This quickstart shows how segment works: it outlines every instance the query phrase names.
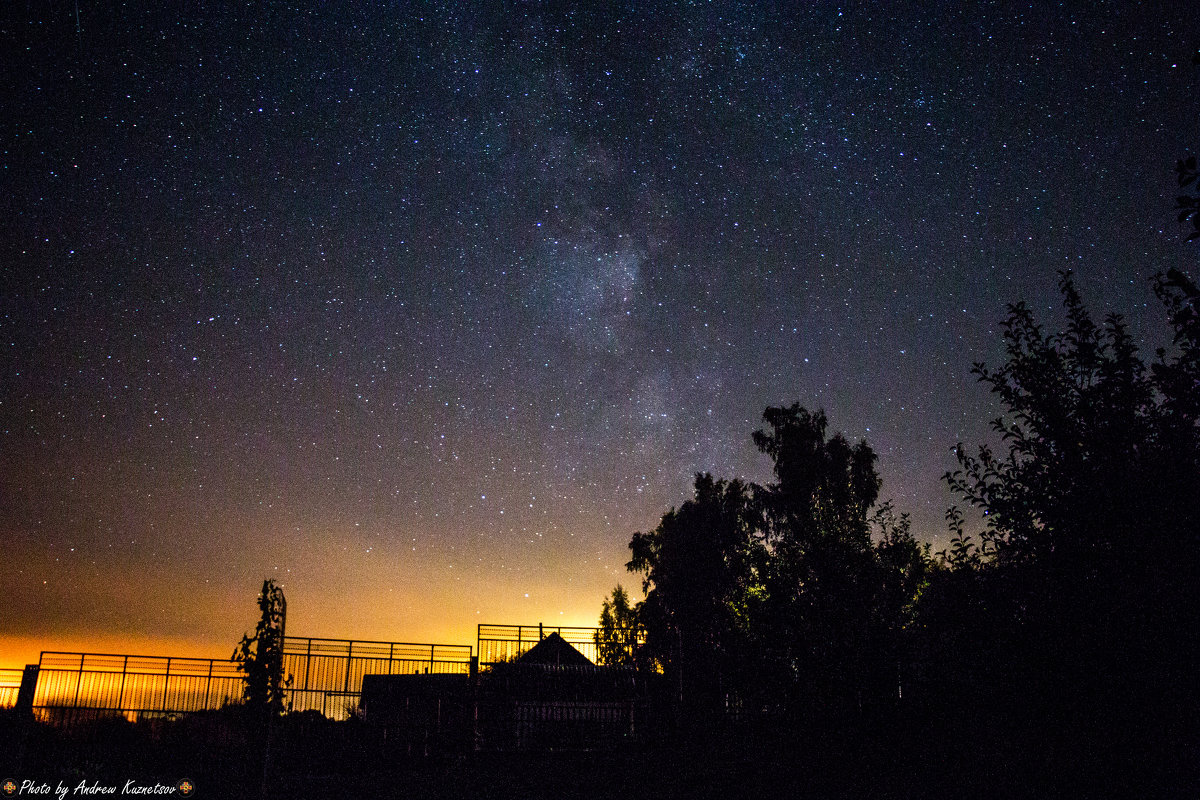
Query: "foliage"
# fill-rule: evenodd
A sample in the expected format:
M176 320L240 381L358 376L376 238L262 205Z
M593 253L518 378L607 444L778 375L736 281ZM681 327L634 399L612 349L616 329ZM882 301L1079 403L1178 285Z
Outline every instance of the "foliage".
M988 545L992 540L986 531L982 548L976 545L971 536L965 533L962 512L957 506L950 506L946 512L947 527L952 535L950 546L937 553L938 565L951 571L978 568L989 553Z
M959 469L946 476L951 487L985 513L988 539L1000 560L1040 564L1058 574L1079 573L1078 577L1129 568L1131 556L1139 565L1158 560L1170 548L1192 543L1196 534L1193 503L1180 502L1197 488L1197 365L1200 349L1195 320L1196 287L1177 272L1157 283L1176 330L1177 353L1169 359L1164 350L1151 370L1140 360L1123 319L1111 314L1102 326L1095 324L1085 309L1070 274L1063 273L1060 284L1069 323L1065 334L1045 335L1024 304L1013 305L1003 326L1008 361L996 371L977 363L973 371L999 398L1008 413L992 423L1009 450L1003 457L982 445L975 457L958 448Z
M233 659L239 662L239 669L245 673L244 700L249 707L276 714L283 712L286 689L290 686L292 678L284 675L283 654L286 614L286 601L282 588L272 579L266 579L258 599L261 615L254 636L244 635L234 652Z
M1169 354L1166 348L1159 348L1157 352L1158 359L1151 367L1157 390L1161 392L1163 405L1168 413L1168 419L1183 437L1184 442L1195 436L1194 429L1200 419L1200 288L1179 270L1172 269L1155 277L1155 292L1167 311L1169 321L1174 331L1173 344L1174 352Z
M692 498L665 513L654 530L632 536L629 569L642 575L646 600L631 609L620 588L604 606L601 626L616 633L641 624L647 640L639 651L668 674L686 710L718 710L722 701L745 708L784 708L807 723L859 721L900 708L936 719L946 737L980 734L984 720L1003 721L995 733L997 753L1014 740L1025 753L1060 752L1089 736L1103 735L1112 752L1136 740L1147 762L1179 750L1200 705L1192 675L1200 657L1200 525L1195 498L1200 497L1200 289L1183 273L1171 270L1154 281L1175 336L1150 365L1143 361L1121 316L1094 321L1068 273L1059 281L1067 320L1063 333L1046 333L1025 304L1012 305L1003 326L1006 359L997 369L975 364L974 374L996 394L1004 413L992 423L1000 445L957 449L958 467L944 477L965 503L982 512L982 528L972 536L958 506L947 510L950 544L935 557L913 537L910 522L887 502L877 506L881 484L870 445L827 433L825 414L798 406L767 408L753 442L772 460L774 481L766 486L697 475ZM1165 719L1157 751L1155 734L1129 726L1130 719Z
M1189 241L1200 238L1200 195L1192 194L1185 194L1177 197L1176 205L1179 223L1191 222L1194 231L1188 237ZM1175 169L1179 188L1188 189L1197 185L1197 180L1200 176L1195 156L1191 156L1178 161ZM1200 65L1200 54L1196 54L1192 60L1193 65Z
M631 606L626 590L619 583L612 592L611 599L604 600L599 621L599 629L595 635L598 654L598 663L611 666L632 666L636 664L642 629L637 606Z
M688 691L703 696L716 692L723 671L732 669L745 637L746 610L757 581L764 548L755 535L757 527L750 491L741 481L716 480L709 474L696 475L693 499L663 515L658 526L649 533L635 533L630 543L632 556L627 569L642 573L646 599L641 605L641 621L646 631L645 657L668 671L687 673Z
M880 506L873 519L873 526L878 536L875 552L880 578L879 612L883 624L888 627L893 637L898 639L915 621L918 601L928 582L931 565L930 545L916 540L911 531L911 521L906 513L896 517L892 503L889 501Z
M974 551L955 510L949 520L956 535L925 605L924 627L943 643L955 641L959 667L976 676L992 672L985 662L999 654L1022 671L991 677L1012 698L1029 708L1087 708L1092 715L1143 706L1175 706L1199 655L1193 634L1200 622L1200 536L1195 499L1200 496L1200 430L1197 413L1200 383L1200 337L1195 316L1200 293L1186 275L1173 271L1156 279L1155 286L1174 331L1173 346L1158 351L1158 360L1148 367L1141 359L1125 324L1116 314L1097 325L1086 309L1069 273L1059 280L1068 324L1062 334L1046 334L1023 304L1012 305L1003 326L1007 360L996 370L977 364L973 372L998 396L1006 413L992 424L1007 449L1002 455L982 445L975 456L958 447L959 468L945 476L951 487L984 514L983 551ZM947 605L974 608L971 619L954 615Z
M1200 238L1200 196L1185 194L1177 197L1176 207L1179 212L1178 221L1181 223L1190 222L1195 230L1188 236L1189 241ZM1197 166L1197 159L1193 156L1177 161L1176 170L1179 187L1185 189L1192 187L1200 176Z
M724 694L762 706L797 701L827 709L854 707L895 693L896 671L905 632L915 618L915 601L926 579L928 549L914 541L907 516L897 517L889 503L872 513L881 483L874 467L876 455L864 441L851 445L841 433L827 438L825 414L796 405L765 410L765 428L753 434L757 447L772 459L776 481L767 487L697 475L694 498L665 513L655 531L633 535L629 570L642 573L647 597L638 612L646 631L646 654L677 678L692 703L714 703Z
M823 411L810 412L797 404L787 408L767 408L762 417L770 428L753 433L754 445L772 459L777 482L759 491L771 524L771 539L777 548L799 554L833 541L839 541L849 547L863 551L869 548L868 512L877 499L881 481L874 467L877 457L865 440L852 447L840 432L826 441L827 420Z
M951 487L987 514L988 529L1001 558L1070 560L1112 549L1095 535L1099 518L1110 522L1133 509L1117 506L1144 478L1137 445L1153 440L1156 409L1152 402L1153 391L1124 324L1118 316L1110 316L1103 328L1095 324L1084 308L1070 276L1064 273L1060 284L1070 325L1062 336L1045 335L1024 303L1013 305L1003 326L1008 362L995 371L977 363L972 371L999 396L1008 413L992 423L1009 449L1007 457L997 457L988 446L980 447L977 457L958 449L960 469L946 476Z
M767 575L767 596L761 640L770 648L776 683L786 680L789 692L822 708L856 702L866 666L868 642L871 638L876 579L868 516L881 484L874 467L876 455L864 441L852 447L841 433L826 438L827 419L822 411L810 412L796 404L787 408L768 408L762 416L768 427L753 434L755 445L773 460L776 482L757 491L767 524L767 539L773 555Z

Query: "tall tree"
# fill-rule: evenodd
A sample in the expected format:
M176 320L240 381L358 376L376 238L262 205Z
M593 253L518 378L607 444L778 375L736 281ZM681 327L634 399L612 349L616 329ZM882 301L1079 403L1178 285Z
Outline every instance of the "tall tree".
M697 475L694 498L664 514L656 530L632 536L630 570L643 573L646 599L640 608L647 639L644 652L678 678L684 698L710 705L722 696L764 707L799 701L838 714L867 700L895 697L905 636L915 617L915 600L925 580L929 552L913 539L906 516L897 518L888 504L872 515L880 486L875 454L864 441L851 445L842 434L827 436L824 412L811 412L797 405L765 410L766 429L754 433L755 444L773 460L776 481L767 487Z
M775 482L755 492L767 523L766 540L772 555L766 575L766 602L761 615L760 643L779 680L790 676L795 699L836 715L894 684L883 675L894 676L895 668L879 663L887 628L880 613L884 576L871 537L871 513L882 483L874 467L877 457L865 440L853 445L839 432L828 438L826 415L795 405L765 409L763 417L767 427L754 433L754 442L774 463Z
M746 634L746 609L759 582L765 550L756 534L759 528L748 487L739 480L723 481L704 473L695 478L694 496L677 509L671 508L653 531L635 533L630 543L632 557L627 569L642 573L645 595L640 619L646 628L646 656L672 676L690 706L711 706L734 679Z
M1169 554L1191 558L1197 544L1196 505L1186 499L1197 497L1197 379L1194 365L1200 357L1200 340L1194 322L1196 287L1177 273L1174 281L1161 277L1157 286L1176 332L1174 353L1160 350L1160 361L1147 370L1120 316L1112 315L1102 327L1092 321L1069 274L1063 273L1060 283L1069 325L1062 335L1046 335L1023 303L1012 306L1003 327L1008 361L995 371L977 363L973 372L1000 398L1006 413L992 423L1009 450L1003 457L982 445L975 456L958 448L959 469L947 475L950 486L985 513L987 531L1000 560L1036 563L1062 591L1071 580L1095 584L1098 577L1110 580L1133 569L1154 569Z
M1141 359L1122 319L1114 314L1098 325L1089 315L1069 273L1059 281L1068 323L1062 334L1046 334L1023 303L1011 306L1003 326L1007 361L996 370L977 364L973 370L1000 400L1005 413L992 424L1006 447L1000 455L984 445L974 454L959 446L959 468L946 476L951 487L984 513L985 537L995 550L977 588L996 638L987 649L1003 651L1011 669L1002 679L1009 695L1042 719L1052 715L1069 731L1105 730L1146 743L1156 738L1129 722L1155 714L1166 720L1180 708L1197 708L1194 670L1200 656L1194 633L1200 626L1200 525L1195 498L1200 497L1200 432L1196 412L1200 342L1196 326L1197 288L1179 272L1159 277L1155 285L1176 335L1149 369Z
M797 404L787 407L771 407L764 410L763 419L769 427L754 432L753 440L759 450L771 458L776 482L760 492L769 511L774 543L781 547L802 552L824 542L839 541L861 550L870 548L869 515L878 495L882 481L875 470L876 454L864 440L852 446L840 432L826 439L827 420L823 410L811 412Z

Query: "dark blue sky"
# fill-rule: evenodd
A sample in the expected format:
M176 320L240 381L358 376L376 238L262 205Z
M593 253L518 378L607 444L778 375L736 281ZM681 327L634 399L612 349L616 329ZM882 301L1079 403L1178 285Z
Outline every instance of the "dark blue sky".
M767 480L769 465L749 441L765 405L824 407L832 425L878 450L885 496L913 515L917 535L940 546L953 445L985 441L995 406L969 373L973 361L999 362L1005 303L1025 299L1051 327L1058 324L1057 271L1070 267L1095 314L1125 313L1149 350L1167 341L1149 279L1157 270L1196 263L1173 218L1173 160L1199 144L1195 14L1182 4L1068 3L626 3L591 12L569 3L225 5L105 4L12 2L0 14L4 42L0 258L0 535L12 621L0 649L24 660L32 642L149 647L166 639L223 648L254 620L253 596L264 574L284 579L297 634L467 641L477 621L593 623L603 594L625 576L628 538L687 497L694 471Z

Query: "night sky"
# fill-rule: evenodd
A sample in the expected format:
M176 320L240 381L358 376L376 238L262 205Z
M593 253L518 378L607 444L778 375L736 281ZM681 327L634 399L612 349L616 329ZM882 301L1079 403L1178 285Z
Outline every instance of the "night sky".
M768 481L770 465L749 440L766 405L824 407L832 427L877 449L884 496L912 515L917 536L942 546L953 445L985 441L996 405L969 373L973 361L1001 362L999 323L1008 302L1026 299L1050 327L1061 323L1056 272L1070 267L1094 313L1125 312L1148 358L1167 332L1148 280L1158 270L1197 263L1173 215L1175 159L1199 145L1196 12L1186 3L593 3L399 3L101 4L87 0L13 0L1 10L0 212L0 562L3 566L0 663L17 667L49 648L225 656L256 619L255 595L267 575L285 584L291 635L473 643L476 622L595 624L603 596L618 582L641 588L624 569L629 538L688 497L693 472Z

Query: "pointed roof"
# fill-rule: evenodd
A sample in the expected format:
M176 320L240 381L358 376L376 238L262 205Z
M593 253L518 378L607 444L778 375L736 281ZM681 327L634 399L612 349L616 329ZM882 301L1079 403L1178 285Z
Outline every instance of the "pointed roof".
M564 665L575 666L593 666L592 662L578 650L565 640L556 632L552 632L516 660L520 663Z

